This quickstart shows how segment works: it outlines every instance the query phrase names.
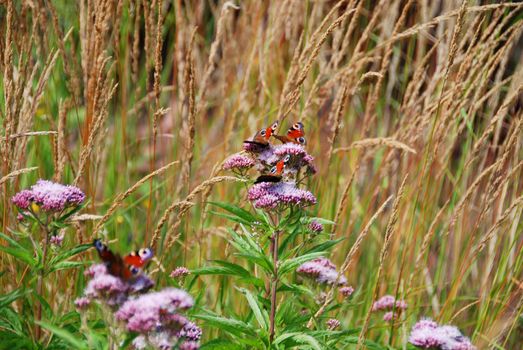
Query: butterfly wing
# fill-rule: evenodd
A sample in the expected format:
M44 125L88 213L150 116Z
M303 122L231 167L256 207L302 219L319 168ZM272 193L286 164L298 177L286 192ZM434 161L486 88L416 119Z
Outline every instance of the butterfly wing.
M289 129L286 136L290 139L294 139L294 140L304 136L304 128L303 123L299 122L298 122L293 125Z
M285 165L288 161L290 157L286 157L283 159L279 160L277 164L271 168L271 170L269 174L265 175L261 175L255 180L255 184L263 182L274 182L272 183L280 182L282 179L282 175Z
M100 258L106 266L109 274L127 281L128 280L135 276L140 272L138 267L129 264L125 262L123 258L118 254L111 251L104 243L97 239L95 239L93 244L97 251Z
M128 255L124 257L124 262L128 265L129 265L133 266L137 268L141 268L145 266L152 258L154 254L150 248L144 248L137 251L133 252L132 252Z
M267 146L269 143L270 138L274 133L276 130L278 126L278 122L274 122L272 125L266 128L259 130L254 136L252 140L247 140L243 142L248 143L254 144L260 146Z

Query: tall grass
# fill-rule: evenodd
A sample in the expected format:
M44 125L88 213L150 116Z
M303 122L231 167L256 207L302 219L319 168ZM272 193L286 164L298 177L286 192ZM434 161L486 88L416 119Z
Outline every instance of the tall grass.
M82 212L90 214L68 231L62 249L68 250L103 234L121 252L152 244L159 261L151 266L158 285L169 285L169 274L176 266L201 267L213 260L240 261L232 253L227 232L231 224L213 213L208 201L245 203L245 186L221 171L222 162L260 128L280 119L280 132L295 121L304 122L309 153L315 156L318 173L307 186L319 198L312 214L335 221L330 239L343 239L331 254L355 289L354 305L343 310L342 325L366 329L359 337L404 349L409 328L421 316L460 326L479 348L514 349L521 345L523 300L522 168L523 84L522 38L523 4L518 2L458 1L228 1L136 0L26 1L3 0L0 4L0 71L1 165L0 188L1 232L12 238L20 229L10 197L41 178L79 185L91 199ZM29 279L25 265L4 252L0 256L1 307L8 311L0 315L0 333L35 339L21 330L33 329L31 322L14 326L14 314L28 312L35 306L27 301ZM74 334L80 327L73 301L85 287L81 267L56 272L44 281L47 289L53 287L43 319ZM243 314L249 307L234 284L241 282L219 276L199 276L186 285L201 307L218 313ZM406 299L409 305L406 315L389 325L369 315L375 297L387 293ZM204 338L210 340L223 334L204 324ZM82 253L75 258L87 265L95 256ZM397 200L379 208L393 194Z

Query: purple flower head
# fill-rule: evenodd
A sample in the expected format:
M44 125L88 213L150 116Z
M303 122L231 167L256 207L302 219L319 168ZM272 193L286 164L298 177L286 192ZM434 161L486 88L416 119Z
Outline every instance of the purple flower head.
M291 143L286 143L274 147L274 154L278 160L288 155L290 156L288 163L288 167L297 170L305 166L309 169L311 169L310 173L316 173L315 168L313 163L314 159L311 155L307 153L305 149L302 145Z
M141 274L132 280L128 282L129 292L132 293L142 293L146 292L151 288L154 286L154 281L144 274Z
M338 272L336 271L336 267L328 258L320 257L313 260L306 262L298 267L296 271L298 273L306 276L315 279L317 283L322 284L333 284L338 278ZM348 282L344 275L339 275L338 285L344 285Z
M125 322L128 330L141 333L145 333L155 329L159 325L161 325L163 320L167 319L170 315L174 314L179 310L184 310L193 306L193 300L189 294L182 290L174 288L167 288L158 292L152 292L140 296L134 299L126 301L115 314L116 318Z
M186 276L190 274L190 270L185 267L177 267L171 272L170 277L174 278L178 278Z
M28 209L31 203L37 203L44 211L51 212L59 212L70 206L76 206L82 204L85 199L85 194L78 188L74 186L64 185L45 180L38 180L36 184L29 189L23 190L13 196L12 201L15 205L21 209Z
M190 341L199 341L201 337L202 333L202 329L192 322L187 322L180 331L177 336L180 338L184 338Z
M297 188L294 183L288 182L271 183L269 182L263 182L253 185L248 192L248 199L254 202L255 207L263 209L273 209L279 205L284 206L294 205L305 206L316 204L316 199L311 192Z
M18 213L17 215L17 219L20 223L21 222L26 218L23 217L25 216L20 213Z
M26 189L19 192L12 197L12 201L18 208L23 209L28 209L31 203L33 196L32 198L32 193L31 191Z
M248 169L255 165L255 163L253 159L252 158L245 155L239 154L235 154L231 156L224 162L223 167L224 170L239 169Z
M77 298L74 302L76 308L80 310L84 310L85 309L89 306L91 301L89 298L85 297L79 297L81 298Z
M308 226L310 230L311 231L315 233L320 233L322 232L324 228L322 224L318 221L316 220L312 220L309 224L309 226Z
M424 319L417 322L412 329L409 338L410 343L418 347L425 349L437 348L443 350L476 350L475 346L470 341L467 337L463 336L457 327L446 325L441 326L429 319Z
M340 294L345 298L346 298L350 297L353 293L354 292L354 288L351 286L347 286L345 287L341 287L339 290Z
M181 350L196 350L200 348L200 346L198 342L192 341L186 341L181 344L179 348Z
M382 310L388 311L393 309L402 310L406 309L407 305L405 301L403 300L397 300L397 302L393 295L385 295L378 300L374 302L372 309L372 311L384 311Z
M394 312L391 311L387 311L383 316L383 320L387 322L393 321L392 320L397 318L398 314Z
M271 146L269 146L257 155L257 161L262 164L261 165L265 166L269 166L273 165L278 162L280 158L279 156L275 154L275 147Z
M51 244L56 246L59 247L62 245L64 238L65 237L63 233L61 233L57 235L53 235L50 239L50 242Z
M91 265L84 273L85 276L93 278L94 277L98 275L104 275L108 273L107 270L107 268L105 264L93 264L95 265Z
M332 318L331 317L326 323L329 330L333 330L339 327L340 325L340 321L336 319Z
M84 293L85 296L91 299L96 299L101 300L112 306L118 305L124 302L127 298L127 294L129 287L126 283L119 278L106 273L97 272L88 283Z

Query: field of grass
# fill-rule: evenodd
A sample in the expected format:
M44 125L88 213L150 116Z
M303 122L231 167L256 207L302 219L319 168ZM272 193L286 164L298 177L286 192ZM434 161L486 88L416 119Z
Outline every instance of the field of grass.
M84 272L100 259L91 244L96 237L121 254L150 246L156 255L143 272L155 282L154 291L176 286L191 295L195 304L183 314L203 329L199 349L420 349L410 339L413 324L425 318L457 327L479 349L519 350L523 341L523 2L463 0L290 0L286 1L150 0L0 0L0 349L130 349L138 334L113 317L118 307L106 305L102 295L86 309L74 307L90 280ZM243 150L245 140L277 121L280 135L298 121L304 125L307 153L313 156L316 173L299 183L316 197L317 204L262 210L247 198L259 170L233 171L223 169L225 159ZM48 212L34 201L27 211L17 209L11 197L42 179L79 187L86 199L67 219ZM341 296L336 285L316 283L295 271L298 266L322 256L336 264L337 278L355 289L350 297ZM375 301L386 294L406 302L389 321L372 308ZM191 273L178 279L170 275L178 267L186 267ZM322 222L323 233L310 233L309 222ZM50 244L52 235L64 236L62 244ZM179 341L163 348L190 349Z

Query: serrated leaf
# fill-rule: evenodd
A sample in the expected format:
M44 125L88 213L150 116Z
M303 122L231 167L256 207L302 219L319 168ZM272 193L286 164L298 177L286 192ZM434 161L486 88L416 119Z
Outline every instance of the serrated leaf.
M230 333L237 335L246 334L252 336L256 335L255 329L250 325L242 321L234 319L221 317L217 316L207 315L193 315L194 318L203 320L207 322L208 324L221 329Z
M255 216L246 210L234 205L222 202L209 202L209 204L216 206L225 210L231 213L249 223L252 225L259 221Z
M251 309L258 323L263 329L268 330L268 321L266 316L262 311L257 301L254 297L251 292L243 288L240 288L240 291L244 294Z

